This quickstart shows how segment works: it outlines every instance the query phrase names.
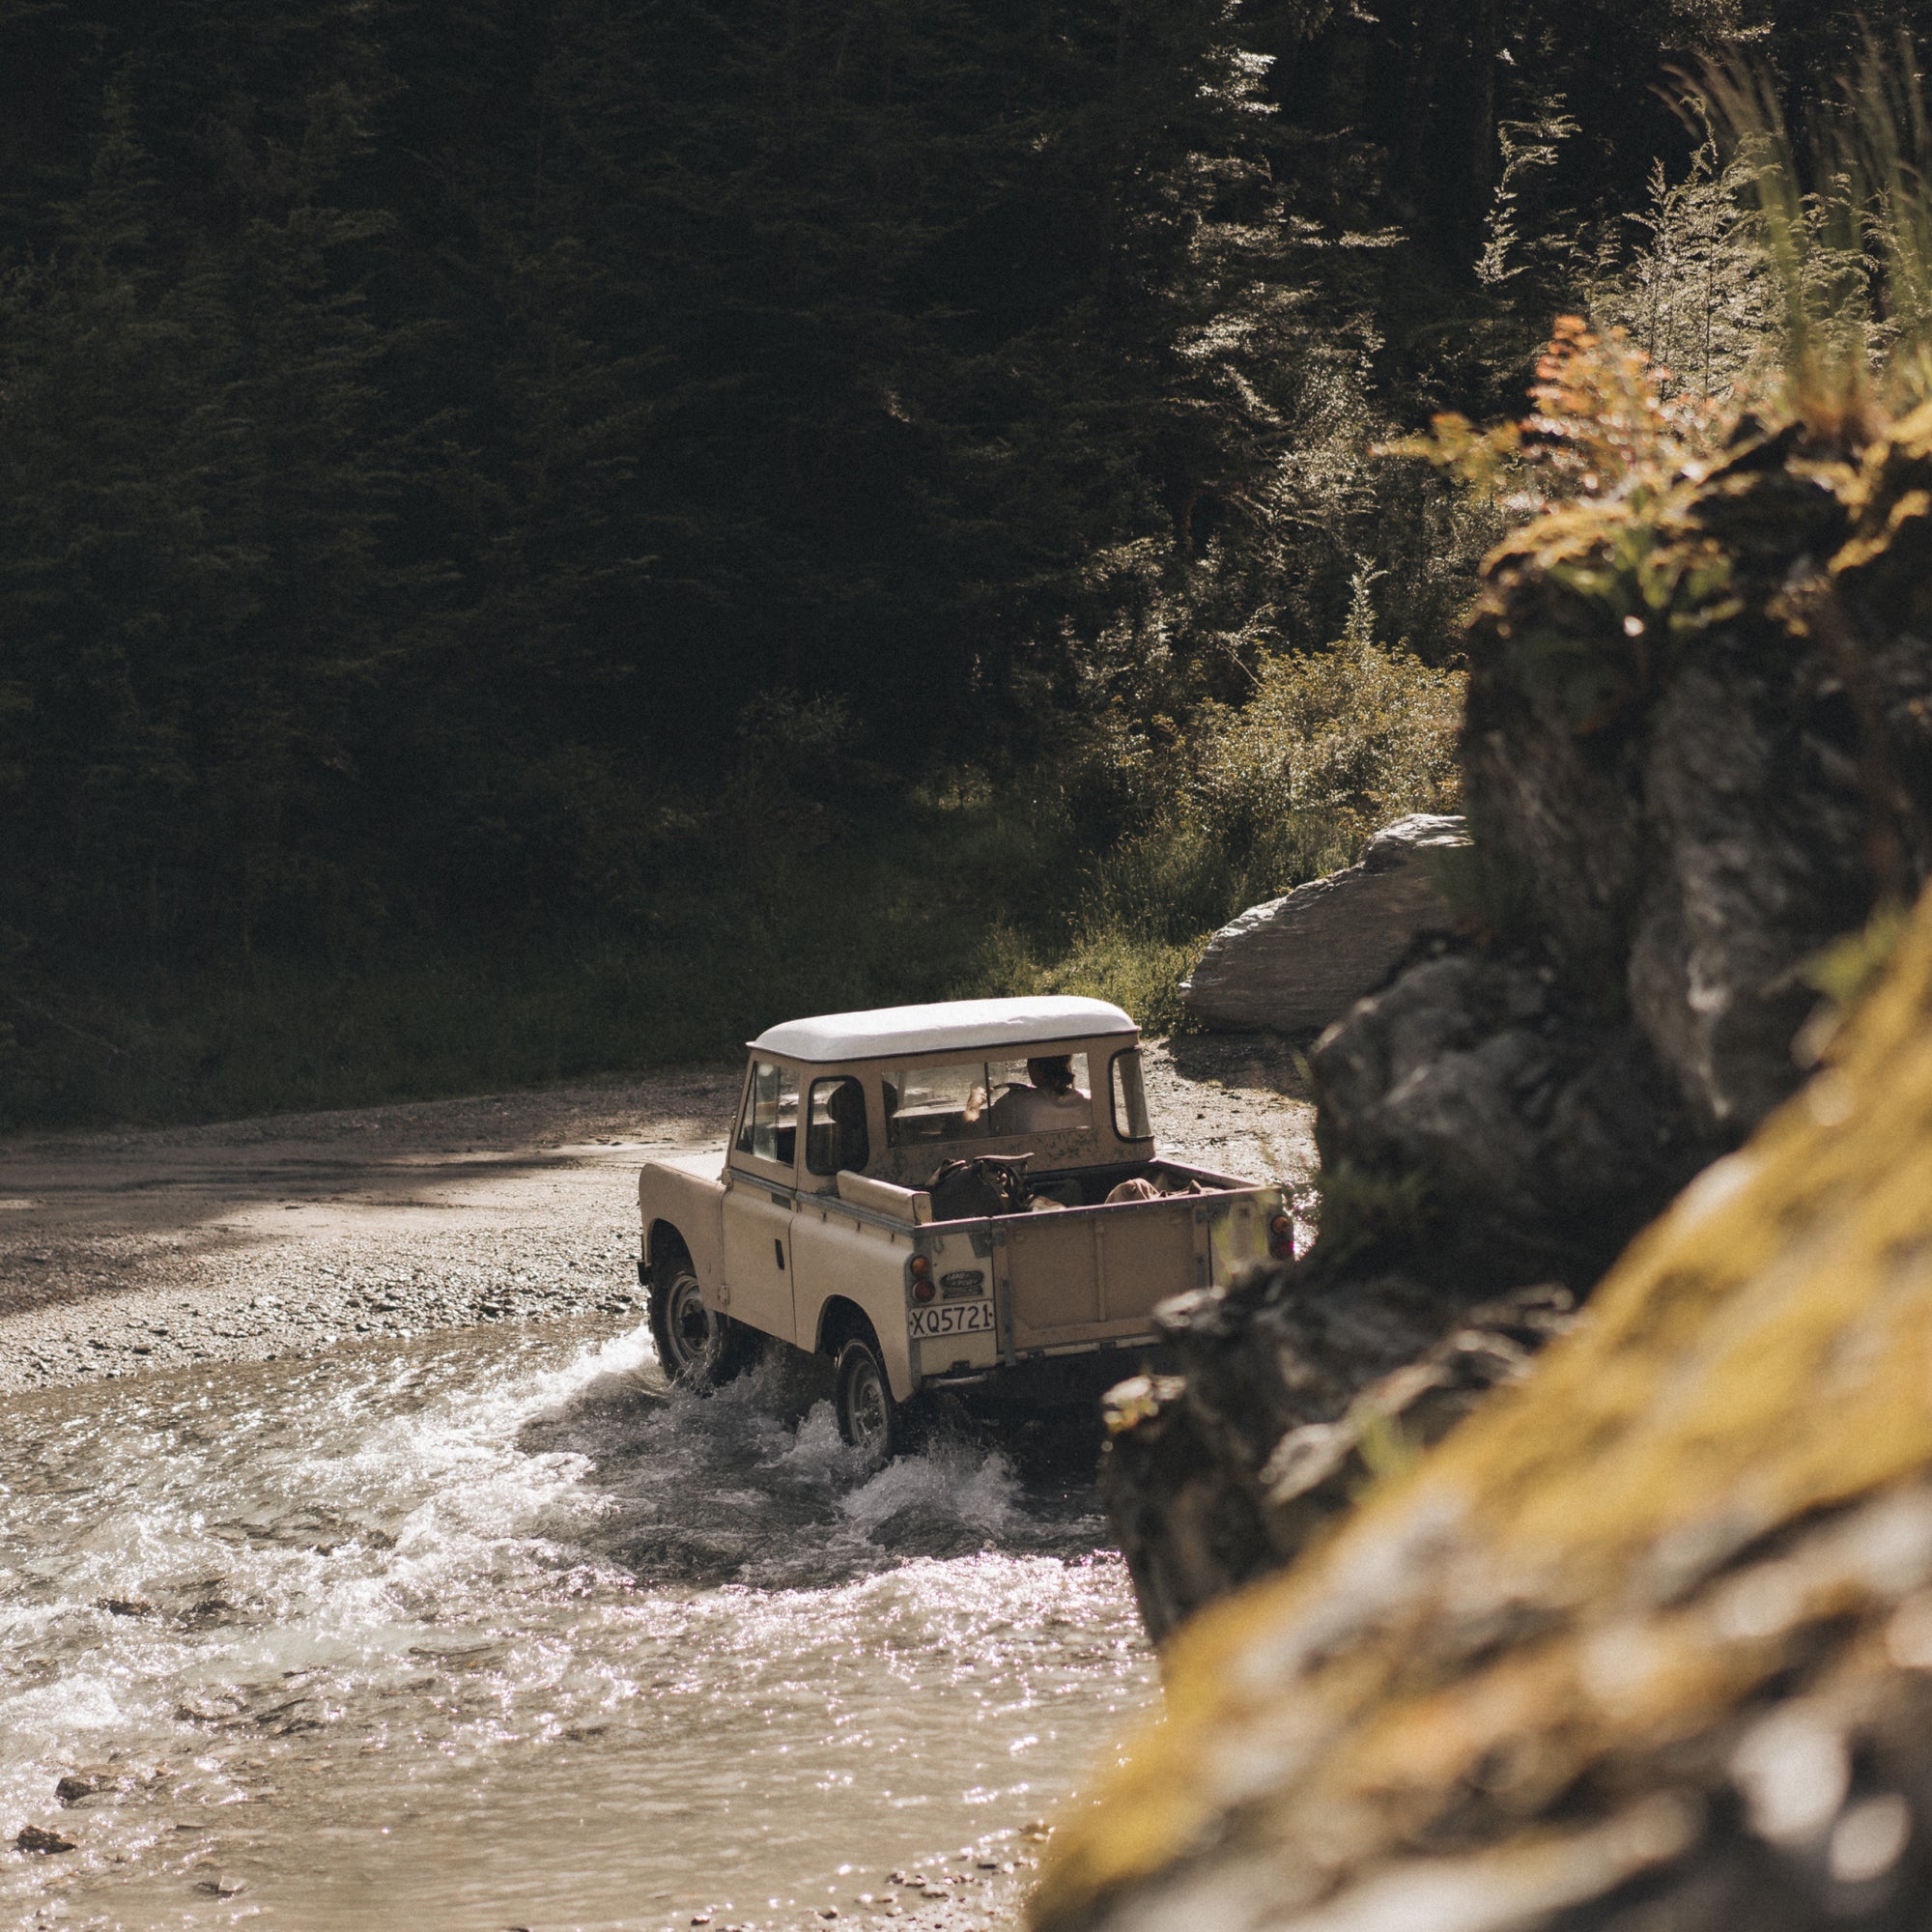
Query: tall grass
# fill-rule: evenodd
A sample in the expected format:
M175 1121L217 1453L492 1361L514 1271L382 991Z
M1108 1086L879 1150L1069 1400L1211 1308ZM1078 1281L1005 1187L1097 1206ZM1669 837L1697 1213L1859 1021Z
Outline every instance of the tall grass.
M1910 37L1902 34L1889 48L1868 35L1859 67L1842 81L1835 105L1817 114L1802 139L1788 126L1776 82L1761 68L1715 65L1681 85L1686 117L1706 131L1747 191L1775 297L1778 336L1759 388L1771 413L1797 419L1823 440L1855 448L1883 431L1888 419L1932 397L1932 127Z

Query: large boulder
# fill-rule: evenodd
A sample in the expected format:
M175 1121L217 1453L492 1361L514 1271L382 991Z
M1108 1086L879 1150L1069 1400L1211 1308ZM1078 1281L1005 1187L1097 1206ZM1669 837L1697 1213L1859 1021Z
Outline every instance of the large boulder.
M1881 985L1857 1013L1823 1068L1737 1152L1703 1173L1608 1275L1573 1331L1411 1469L1391 1455L1354 1473L1368 1499L1317 1551L1191 1619L1167 1647L1165 1715L1061 1834L1032 1909L1035 1932L1373 1932L1455 1926L1462 1932L1819 1932L1924 1926L1932 1884L1932 942L1929 893Z
M1358 998L1379 985L1424 933L1454 928L1458 921L1439 886L1439 855L1469 843L1461 815L1411 814L1378 832L1359 863L1249 910L1216 933L1181 990L1186 1010L1203 1027L1238 1031L1316 1032L1328 1026Z

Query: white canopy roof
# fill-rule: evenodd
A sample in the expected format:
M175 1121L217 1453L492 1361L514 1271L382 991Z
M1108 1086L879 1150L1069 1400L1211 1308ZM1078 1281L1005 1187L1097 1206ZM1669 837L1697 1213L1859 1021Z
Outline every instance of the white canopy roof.
M1135 1022L1118 1007L1099 1000L1067 996L969 1000L876 1009L801 1019L773 1026L750 1043L753 1048L813 1064L958 1050L1002 1054L1013 1048L1109 1035L1131 1035L1137 1031Z

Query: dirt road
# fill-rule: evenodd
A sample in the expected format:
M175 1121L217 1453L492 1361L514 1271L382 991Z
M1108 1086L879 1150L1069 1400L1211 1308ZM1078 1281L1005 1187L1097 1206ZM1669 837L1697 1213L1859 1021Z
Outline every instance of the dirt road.
M683 1069L590 1087L167 1129L15 1138L0 1144L0 1392L138 1373L196 1359L262 1359L321 1352L350 1338L599 1312L637 1319L635 1169L649 1154L721 1145L740 1086L736 1066ZM1149 1047L1148 1094L1163 1148L1209 1166L1303 1181L1314 1169L1311 1120L1290 1051L1274 1040L1223 1037Z

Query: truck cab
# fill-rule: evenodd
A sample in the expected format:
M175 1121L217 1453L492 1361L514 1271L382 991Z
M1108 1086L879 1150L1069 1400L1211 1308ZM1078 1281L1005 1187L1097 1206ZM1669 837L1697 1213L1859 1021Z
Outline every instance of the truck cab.
M1167 1295L1227 1280L1241 1264L1293 1250L1288 1206L1281 1187L1161 1159L1145 1106L1138 1028L1122 1009L1094 999L1040 997L955 1002L819 1016L775 1025L750 1043L741 1100L724 1152L647 1162L639 1179L645 1280L661 1364L673 1378L698 1383L728 1374L758 1347L789 1346L830 1357L845 1439L883 1457L896 1444L904 1406L923 1390L952 1387L1025 1402L1065 1387L1076 1358L1115 1358L1156 1341L1151 1311ZM1081 1366L1129 1373L1132 1356Z

